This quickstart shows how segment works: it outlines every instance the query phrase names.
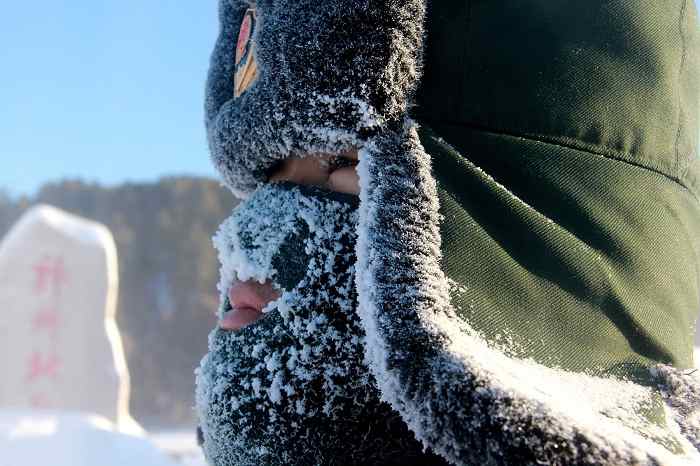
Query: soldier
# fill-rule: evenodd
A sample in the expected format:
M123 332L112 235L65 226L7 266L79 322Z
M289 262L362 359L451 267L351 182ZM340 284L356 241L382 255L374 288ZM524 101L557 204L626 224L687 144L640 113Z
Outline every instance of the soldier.
M640 465L685 464L700 460L700 382L691 369L693 329L699 304L698 103L698 29L695 3L682 0L656 5L636 0L572 2L428 2L421 0L244 1L221 0L221 32L214 51L207 89L206 120L212 157L227 185L244 200L215 237L222 266L220 324L210 337L210 350L198 372L197 404L207 458L213 465L342 464Z

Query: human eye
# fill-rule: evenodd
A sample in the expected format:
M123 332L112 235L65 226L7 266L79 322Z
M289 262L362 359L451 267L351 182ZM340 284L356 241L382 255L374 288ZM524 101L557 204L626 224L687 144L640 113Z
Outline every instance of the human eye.
M329 174L341 169L351 167L356 167L358 163L358 154L356 150L351 150L346 152L330 157L327 162L327 168Z
M328 173L333 173L334 171L349 167L355 167L358 162L357 160L341 156L331 158L328 162Z

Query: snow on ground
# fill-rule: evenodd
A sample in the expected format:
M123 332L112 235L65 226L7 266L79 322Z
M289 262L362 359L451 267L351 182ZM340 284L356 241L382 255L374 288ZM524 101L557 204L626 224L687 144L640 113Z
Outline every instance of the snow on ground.
M147 437L119 432L110 422L100 416L52 411L0 411L0 466L161 466L206 466L197 446L194 433L174 432L152 435Z
M152 432L148 435L158 448L165 452L179 464L186 466L207 466L200 447L197 445L196 434L194 428L187 430L180 430Z

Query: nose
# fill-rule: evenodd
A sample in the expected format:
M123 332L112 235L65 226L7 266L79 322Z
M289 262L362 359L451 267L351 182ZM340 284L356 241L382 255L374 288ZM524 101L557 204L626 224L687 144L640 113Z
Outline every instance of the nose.
M232 309L223 316L219 324L222 329L235 331L253 323L262 317L262 310L271 302L279 298L280 294L272 285L269 280L262 284L256 281L251 280L247 281L235 281L229 289L228 294L229 301Z

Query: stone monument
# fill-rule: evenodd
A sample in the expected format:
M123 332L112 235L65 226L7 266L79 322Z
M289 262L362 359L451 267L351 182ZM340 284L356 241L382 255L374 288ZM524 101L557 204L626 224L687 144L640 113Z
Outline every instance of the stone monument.
M694 359L695 367L700 369L700 317L699 317L696 322L696 329L695 344Z
M129 378L120 336L115 320L118 286L118 268L116 247L112 235L106 227L48 206L38 206L26 213L0 243L0 371L2 378L0 385L0 409L62 410L92 413L102 416L126 431L139 430L128 414Z

